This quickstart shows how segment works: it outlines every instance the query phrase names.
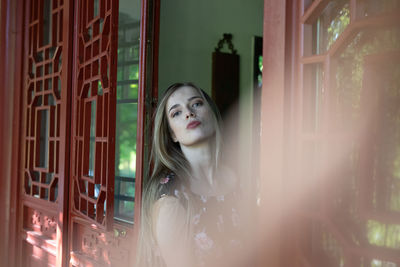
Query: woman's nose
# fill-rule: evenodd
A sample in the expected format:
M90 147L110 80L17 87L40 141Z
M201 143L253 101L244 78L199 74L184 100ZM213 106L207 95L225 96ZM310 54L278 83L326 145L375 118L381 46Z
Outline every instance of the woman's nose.
M191 117L195 117L195 113L193 111L189 110L188 111L186 115L186 118L189 119Z

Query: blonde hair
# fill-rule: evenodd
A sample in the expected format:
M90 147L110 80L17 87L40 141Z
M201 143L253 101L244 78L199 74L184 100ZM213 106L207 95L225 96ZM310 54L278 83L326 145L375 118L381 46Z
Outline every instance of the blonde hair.
M213 143L215 150L212 156L214 164L213 169L214 173L219 164L222 141L221 138L221 117L217 107L210 97L201 89L191 83L176 83L167 88L159 103L155 114L154 125L154 130L151 154L151 161L153 164L153 170L150 178L145 184L143 193L141 221L139 237L138 251L136 265L138 267L151 266L153 267L164 266L161 258L155 255L156 241L152 229L153 224L152 217L152 207L159 197L165 186L159 181L169 173L175 173L174 183L180 183L187 186L188 178L192 175L189 163L182 152L179 143L173 141L171 136L166 113L166 103L170 96L177 90L185 86L193 87L205 101L212 111L215 133ZM189 200L186 206L187 212L187 217L186 222L188 235L190 232L190 223L192 215L192 206Z

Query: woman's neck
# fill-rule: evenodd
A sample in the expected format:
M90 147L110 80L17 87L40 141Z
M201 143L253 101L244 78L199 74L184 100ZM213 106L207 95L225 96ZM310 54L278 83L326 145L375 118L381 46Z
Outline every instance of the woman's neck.
M196 183L201 182L207 182L209 186L214 184L213 169L214 164L212 154L214 152L210 143L211 142L203 142L194 146L185 146L181 145L181 149L184 155L188 161L192 170L193 174L191 178L197 180ZM203 181L198 181L201 179Z
M181 145L181 150L188 161L192 170L192 176L189 178L190 190L197 195L209 196L220 195L224 195L232 191L236 184L236 176L232 171L223 164L219 164L218 169L214 169L214 158L211 156L216 152L210 143L187 147Z

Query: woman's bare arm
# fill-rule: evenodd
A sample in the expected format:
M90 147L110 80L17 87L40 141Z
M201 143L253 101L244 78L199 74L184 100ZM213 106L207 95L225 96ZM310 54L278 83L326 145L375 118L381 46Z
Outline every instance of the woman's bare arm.
M154 225L153 226L153 231L162 256L165 262L168 267L186 267L190 266L190 249L186 229L186 211L177 198L169 196L164 196L155 202L152 213Z

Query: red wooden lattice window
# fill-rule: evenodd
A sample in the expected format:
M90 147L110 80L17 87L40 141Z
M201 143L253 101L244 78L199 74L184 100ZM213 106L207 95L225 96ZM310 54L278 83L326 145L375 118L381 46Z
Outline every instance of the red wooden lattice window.
M297 248L297 266L360 266L387 267L400 266L400 171L399 167L400 149L400 103L400 63L399 59L400 47L400 1L338 0L332 1L316 0L312 1L301 0L299 11L299 75L298 80L300 96L298 104L301 124L297 127L301 137L300 142L301 167L305 172L301 182L307 184L319 184L318 190L313 190L307 194L307 201L299 215L302 223L298 234L301 238ZM358 133L354 129L363 129Z
M22 91L23 102L22 109L23 126L21 132L21 139L23 151L21 161L22 175L22 192L18 199L18 221L17 232L18 236L16 266L28 266L61 265L65 258L63 254L63 234L67 230L66 217L68 213L65 209L65 186L67 170L65 166L69 164L69 133L66 120L69 116L70 76L70 32L71 26L63 22L70 14L70 3L62 0L35 0L21 2L25 13L24 18L23 50L24 68L23 77L24 83Z
M145 87L146 53L149 38L142 23L147 24L148 1L75 0L75 18L77 22L77 28L74 34L74 89L72 103L73 109L71 151L72 160L71 169L69 229L69 262L71 266L87 266L97 264L108 266L120 266L132 264L134 260L134 225L134 209L140 207L135 197L140 195L144 138L145 104Z
M21 223L18 227L19 242L18 251L23 257L17 258L17 265L30 266L65 265L68 261L72 265L91 265L95 262L108 265L125 264L132 260L133 228L135 193L140 196L145 134L145 95L153 92L144 92L146 63L151 61L146 48L150 44L146 38L151 31L141 24L152 11L147 11L148 1L121 1L129 10L119 10L119 1L107 0L78 0L74 1L54 0L37 0L26 3L27 17L25 21L25 74L23 116L23 159L21 165L23 171L21 205ZM127 148L126 139L134 139L129 145L129 152L136 156L136 138L137 142L138 168L135 164L136 157L129 158L131 165L129 173L119 166L123 158L121 147ZM136 14L118 22L119 14L133 10ZM124 136L115 134L121 131L130 133ZM114 210L114 198L118 205ZM122 41L119 48L117 38ZM120 22L124 27L118 28Z
M97 1L84 0L79 1L78 16L76 80L76 88L73 98L73 104L75 108L73 134L73 196L74 210L100 226L110 228L113 222L114 178L115 123L116 105L116 67L117 49L118 1Z
M24 108L26 116L25 131L25 156L24 163L25 175L24 182L25 194L52 202L57 201L59 173L60 123L61 99L61 66L63 51L62 29L63 11L62 1L41 0L32 2L29 16L28 65L27 86L25 91L27 102Z

